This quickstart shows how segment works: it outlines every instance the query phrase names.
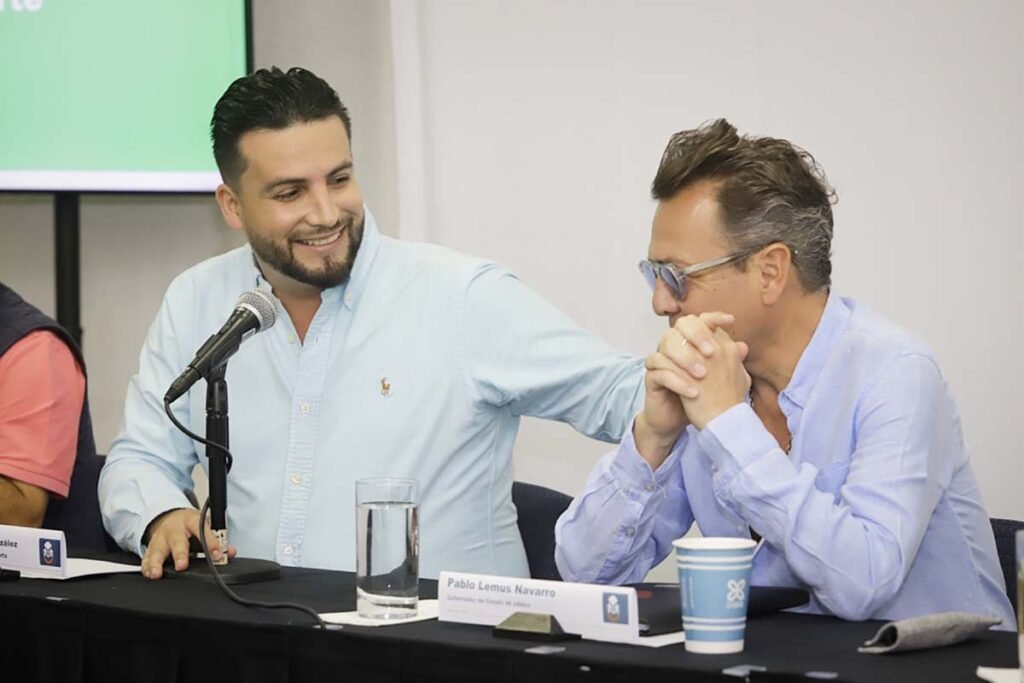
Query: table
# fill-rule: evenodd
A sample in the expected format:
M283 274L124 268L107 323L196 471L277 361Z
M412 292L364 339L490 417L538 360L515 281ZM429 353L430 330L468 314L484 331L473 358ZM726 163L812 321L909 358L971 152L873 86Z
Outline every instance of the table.
M347 627L332 632L313 628L302 612L257 610L234 604L212 584L174 578L150 582L133 573L61 582L22 580L0 584L0 681L246 681L555 681L562 683L577 681L738 681L721 674L722 668L745 663L767 666L768 674L752 674L751 681L807 680L805 671L837 671L840 681L883 683L890 681L975 681L976 666L1017 666L1016 633L989 632L972 641L940 650L884 656L859 655L855 647L875 632L881 622L845 622L829 617L780 613L748 622L746 652L736 655L692 655L678 645L658 649L585 641L561 643L565 651L544 656L523 651L537 643L494 638L488 628L432 621L378 628ZM281 581L237 587L240 594L254 599L300 601L322 612L354 610L354 574L285 567ZM421 596L435 597L437 582L421 580Z

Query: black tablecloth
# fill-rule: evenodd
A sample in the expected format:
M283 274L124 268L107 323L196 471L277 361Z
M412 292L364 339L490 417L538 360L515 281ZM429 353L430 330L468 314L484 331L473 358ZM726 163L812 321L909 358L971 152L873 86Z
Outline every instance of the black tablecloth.
M855 648L877 630L879 622L848 622L812 615L778 614L749 621L745 652L735 655L693 655L678 645L658 649L584 641L561 643L565 651L544 656L523 651L537 643L494 638L489 628L432 621L378 628L345 627L337 631L315 630L302 612L248 609L232 602L214 585L171 578L152 583L135 573L64 581L21 580L0 585L0 681L272 681L589 681L737 681L721 674L722 669L742 663L766 666L770 673L752 676L751 680L803 680L807 671L837 672L841 681L976 681L976 666L1017 666L1016 634L991 631L974 640L945 649L888 656L859 655ZM236 587L245 598L302 602L322 612L354 610L354 576L350 573L287 568L281 581ZM436 582L422 581L422 597L436 596Z

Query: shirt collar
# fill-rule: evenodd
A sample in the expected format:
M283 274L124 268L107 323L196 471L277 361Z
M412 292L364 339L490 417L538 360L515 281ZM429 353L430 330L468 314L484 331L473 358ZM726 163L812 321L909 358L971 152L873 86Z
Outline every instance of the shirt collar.
M339 298L348 309L353 309L365 289L373 261L380 246L380 233L374 216L364 204L365 220L362 241L356 256L349 279L346 283L323 291L322 301L329 301ZM250 275L255 283L256 288L272 294L272 287L266 280L258 266L250 247Z
M815 385L818 377L828 358L838 336L845 330L850 314L850 309L838 294L830 290L824 310L810 341L800 357L790 381L782 393L784 397L802 409L805 405L811 391Z
M354 309L365 290L373 264L381 243L381 236L375 218L369 209L364 204L364 214L365 220L362 241L354 262L343 300L346 307L350 309Z

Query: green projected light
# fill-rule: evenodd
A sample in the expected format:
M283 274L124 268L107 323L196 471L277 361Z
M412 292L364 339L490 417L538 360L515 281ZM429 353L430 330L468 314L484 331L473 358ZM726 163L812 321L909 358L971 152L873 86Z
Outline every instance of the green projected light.
M247 72L246 0L0 0L0 190L194 191L211 191L219 181L211 150L208 127L215 102L232 81Z

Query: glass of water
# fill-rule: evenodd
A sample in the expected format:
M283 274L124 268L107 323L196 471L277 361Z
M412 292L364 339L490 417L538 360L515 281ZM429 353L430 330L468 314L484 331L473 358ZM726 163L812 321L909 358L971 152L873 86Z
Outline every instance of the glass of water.
M357 596L357 612L362 617L381 619L395 619L415 616L417 611L419 543L417 505L418 485L415 479L380 478L356 480Z

